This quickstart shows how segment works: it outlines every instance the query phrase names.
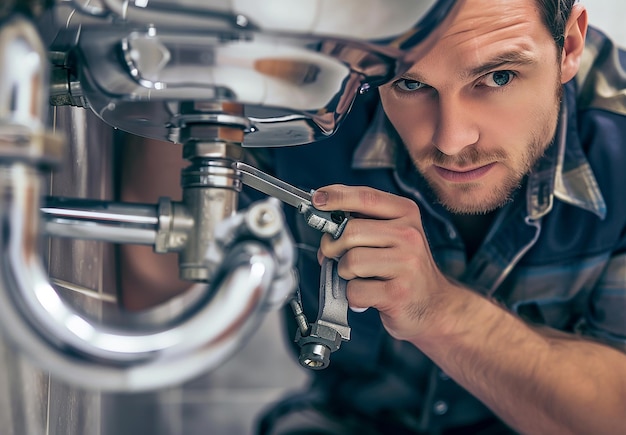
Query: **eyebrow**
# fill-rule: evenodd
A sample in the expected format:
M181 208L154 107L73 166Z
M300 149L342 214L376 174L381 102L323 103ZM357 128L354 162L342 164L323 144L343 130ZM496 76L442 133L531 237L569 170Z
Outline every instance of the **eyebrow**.
M537 62L536 58L522 52L515 51L501 53L493 57L483 64L468 69L460 74L462 78L469 78L481 76L487 73L501 68L505 66L526 66L536 64Z
M497 54L484 63L474 67L471 67L459 73L460 79L465 81L505 67L524 66L532 65L537 63L537 59L523 52L517 51L508 51ZM403 77L407 79L416 81L422 83L427 84L427 82L419 72L412 71L408 71Z

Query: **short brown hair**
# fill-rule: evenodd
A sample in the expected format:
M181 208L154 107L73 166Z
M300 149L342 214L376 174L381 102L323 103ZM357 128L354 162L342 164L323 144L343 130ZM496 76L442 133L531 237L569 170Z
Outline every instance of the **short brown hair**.
M551 33L559 51L563 48L565 28L567 22L570 16L573 5L578 0L536 0L540 13L545 24Z

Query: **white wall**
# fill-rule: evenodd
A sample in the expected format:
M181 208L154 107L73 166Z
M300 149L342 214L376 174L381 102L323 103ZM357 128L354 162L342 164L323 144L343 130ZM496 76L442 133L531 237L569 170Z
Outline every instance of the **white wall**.
M580 2L586 6L589 14L589 20L591 24L612 36L615 41L626 47L626 1L622 0L581 0Z

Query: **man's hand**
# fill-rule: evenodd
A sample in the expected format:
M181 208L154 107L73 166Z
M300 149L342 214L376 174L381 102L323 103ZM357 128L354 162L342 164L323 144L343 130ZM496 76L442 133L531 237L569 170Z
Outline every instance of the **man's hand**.
M351 307L358 308L374 307L379 311L384 325L390 334L398 339L413 340L444 318L437 314L445 306L451 292L457 290L441 273L433 260L421 222L420 212L416 204L408 199L366 187L354 187L334 185L317 190L313 196L313 205L320 210L340 210L350 212L354 218L349 221L340 237L336 240L326 233L322 239L318 256L321 263L323 257L339 259L338 272L341 277L348 280L347 295Z
M623 404L626 399L626 356L612 348L572 335L531 327L504 308L476 293L446 279L434 263L422 226L419 208L410 200L365 187L351 187L335 185L321 188L313 196L313 206L322 210L347 210L355 217L348 222L342 235L336 241L328 235L323 236L318 256L339 259L339 275L348 280L347 294L350 305L358 308L373 307L379 310L384 327L396 338L409 341L425 353L447 374L490 408L511 427L522 433L623 433L625 421Z

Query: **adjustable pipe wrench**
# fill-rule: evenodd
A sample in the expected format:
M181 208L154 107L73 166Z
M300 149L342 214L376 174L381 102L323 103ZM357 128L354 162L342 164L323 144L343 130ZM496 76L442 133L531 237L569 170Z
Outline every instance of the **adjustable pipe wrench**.
M330 259L324 259L321 270L318 319L310 325L304 315L298 294L290 303L299 325L295 340L301 346L300 363L307 368L322 369L329 365L331 353L339 349L341 342L349 340L351 330L347 322L348 301L346 295L346 281L337 274L337 261ZM326 212L315 209L312 204L312 193L300 189L242 162L237 162L236 167L240 172L243 183L264 193L274 197L296 208L299 213L303 214L308 225L320 231L331 234L335 239L341 235L350 216L346 213L341 211Z

